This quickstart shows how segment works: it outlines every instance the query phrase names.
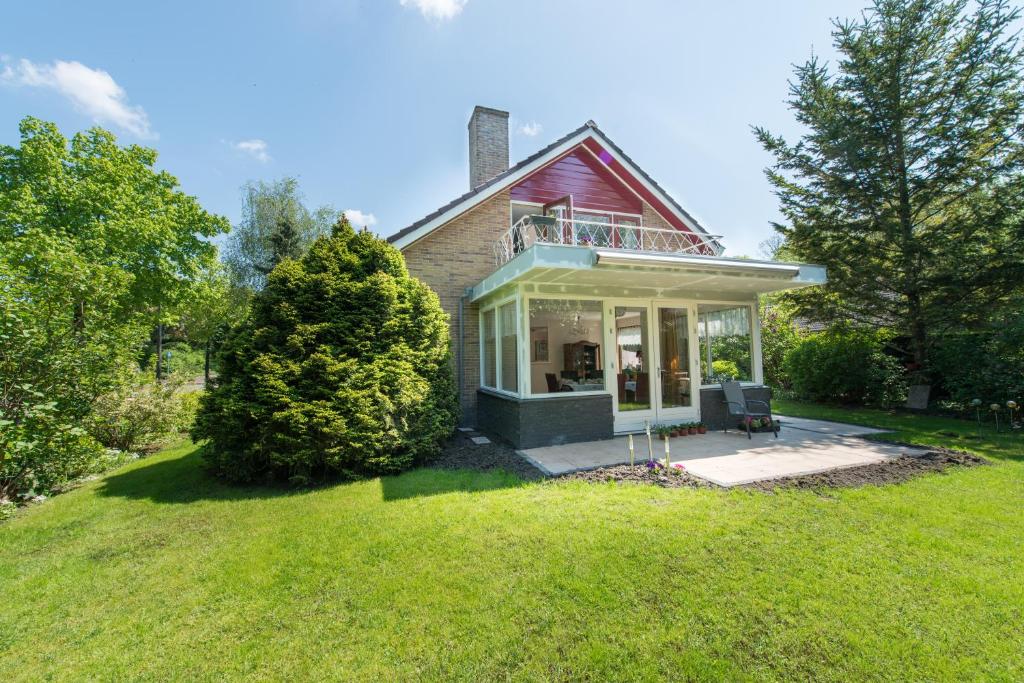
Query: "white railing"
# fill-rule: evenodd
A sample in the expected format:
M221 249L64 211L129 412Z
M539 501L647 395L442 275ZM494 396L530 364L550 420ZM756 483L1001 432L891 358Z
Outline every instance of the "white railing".
M671 229L650 228L631 224L621 224L530 215L518 220L494 245L494 252L497 265L502 265L535 244L576 246L678 254L717 255L721 249L715 242L720 236L694 233Z

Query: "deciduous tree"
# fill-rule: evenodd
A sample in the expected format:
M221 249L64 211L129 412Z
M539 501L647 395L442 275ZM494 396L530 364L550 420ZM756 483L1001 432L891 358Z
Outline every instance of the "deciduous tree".
M254 290L262 289L271 270L285 258L299 259L317 237L327 235L340 213L329 207L323 207L311 212L306 206L296 178L286 177L274 182L251 182L242 187L243 197L242 218L229 237L226 245L224 259L236 285Z

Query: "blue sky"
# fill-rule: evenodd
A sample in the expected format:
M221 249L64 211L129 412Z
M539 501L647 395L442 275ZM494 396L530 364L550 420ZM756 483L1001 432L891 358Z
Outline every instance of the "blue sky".
M116 132L122 141L151 145L161 152L159 162L210 210L238 219L242 182L296 175L311 206L327 204L373 216L375 231L389 235L465 191L468 185L466 123L475 103L511 111L511 157L514 162L591 119L712 231L726 236L727 253L755 255L779 211L761 170L769 161L748 128L757 123L791 136L798 131L783 102L792 68L812 53L831 57L829 17L856 15L866 0L818 2L608 2L564 0L311 0L304 2L57 3L38 0L5 6L0 34L0 143L16 143L18 120L29 114L55 122L68 134L98 123Z

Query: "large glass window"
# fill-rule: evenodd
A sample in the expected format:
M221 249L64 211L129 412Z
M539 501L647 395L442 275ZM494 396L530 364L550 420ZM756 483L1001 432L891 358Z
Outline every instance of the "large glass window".
M698 308L699 322L698 328L700 347L702 384L715 384L729 380L752 381L752 335L751 308L747 305L725 304L700 304Z
M516 302L509 302L498 309L500 321L501 348L501 389L514 392L518 391L517 379L518 375L517 368L518 362L516 311Z
M635 307L620 306L615 308L616 351L618 360L617 387L619 411L647 410L651 408L650 364L652 359L648 337L647 306Z
M605 389L604 362L601 343L603 326L603 307L600 301L564 299L531 299L529 306L531 342L537 348L531 349L530 382L531 392L537 394L567 391L600 391Z
M483 372L482 385L493 388L497 388L496 367L496 340L495 311L492 309L483 313Z

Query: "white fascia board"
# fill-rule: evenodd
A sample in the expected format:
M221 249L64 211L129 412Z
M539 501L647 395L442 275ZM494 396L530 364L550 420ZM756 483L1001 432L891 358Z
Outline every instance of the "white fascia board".
M801 271L801 264L720 257L714 257L695 255L680 255L644 252L629 252L617 250L607 250L597 249L596 254L597 264L631 266L718 268L728 271L751 272L782 275L792 277L799 275Z
M421 226L414 231L396 240L392 245L400 250L407 247L441 226L497 194L565 153L589 137L595 137L592 129L588 128L516 172L511 174L499 182L457 204L427 223Z

